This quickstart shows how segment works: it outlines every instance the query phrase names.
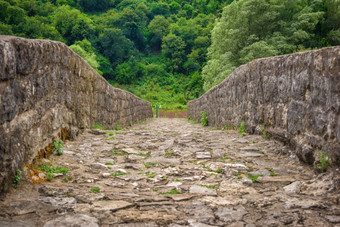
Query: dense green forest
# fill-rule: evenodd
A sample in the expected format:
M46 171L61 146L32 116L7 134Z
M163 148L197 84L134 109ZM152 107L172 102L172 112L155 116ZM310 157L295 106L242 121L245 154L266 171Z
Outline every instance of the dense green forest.
M114 86L125 89L155 104L160 104L167 108L185 108L187 101L197 97L210 88L224 79L238 66L256 58L284 54L332 45L340 45L340 0L189 0L0 0L0 34L13 35L30 38L39 38L57 40L65 43L82 57Z
M224 8L222 15L216 22L214 29L212 31L212 42L208 52L209 61L204 67L202 71L204 82L204 89L207 90L220 82L230 74L235 68L252 60L258 58L285 54L328 46L335 45L340 45L340 0L335 0L240 0Z

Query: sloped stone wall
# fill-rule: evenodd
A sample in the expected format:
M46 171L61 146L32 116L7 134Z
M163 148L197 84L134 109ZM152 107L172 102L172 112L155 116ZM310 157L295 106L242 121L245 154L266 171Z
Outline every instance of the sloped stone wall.
M117 123L124 126L153 116L150 103L139 98L128 92L113 87L80 57L72 51L63 43L45 40L32 40L7 36L0 36L0 193L10 188L14 174L18 168L22 168L25 163L29 163L37 155L39 150L43 149L59 136L62 130L74 135L79 130L91 127L96 122L113 129Z
M336 46L312 51L255 60L236 69L229 77L197 99L188 103L188 116L198 120L202 111L206 111L208 116L209 124L223 127L227 124L236 125L243 121L246 122L246 127L249 133L261 133L262 129L270 134L272 138L278 139L288 144L293 148L300 159L311 164L315 161L316 150L327 152L335 165L340 165L340 46Z

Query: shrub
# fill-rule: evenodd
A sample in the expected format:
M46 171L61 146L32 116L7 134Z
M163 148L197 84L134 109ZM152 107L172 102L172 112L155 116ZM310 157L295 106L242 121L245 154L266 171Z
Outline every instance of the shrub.
M201 116L201 122L202 126L208 126L208 117L205 111L202 111Z

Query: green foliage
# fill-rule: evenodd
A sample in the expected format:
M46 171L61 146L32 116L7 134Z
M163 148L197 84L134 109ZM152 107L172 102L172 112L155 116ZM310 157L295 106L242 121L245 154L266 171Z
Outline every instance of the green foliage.
M106 132L109 136L113 136L115 133L112 131L108 131Z
M105 127L99 123L97 122L90 128L92 129L105 130Z
M270 139L270 137L266 130L265 131L264 126L262 126L262 128L261 133L262 133L264 138L266 139Z
M168 28L170 24L168 20L163 16L162 15L158 15L156 16L155 16L148 26L149 33L148 37L151 48L158 51L161 49L162 40L163 36L167 35L169 32Z
M63 182L67 183L68 182L72 180L72 176L66 176L63 178Z
M130 153L126 153L122 151L113 150L112 152L114 155L115 156L128 156L129 154Z
M99 193L100 191L100 187L95 187L91 188L92 189L88 192L93 193Z
M84 11L100 11L105 10L111 6L112 6L115 1L107 0L77 0L78 4L82 7Z
M54 174L49 172L45 173L46 175L46 180L48 181L52 181L54 178Z
M254 175L248 174L248 178L254 182L256 182L258 178L259 177L263 177L263 175L259 174L261 175Z
M170 156L175 152L171 150L172 151L167 151L162 155L166 157L166 156Z
M48 181L52 181L54 178L54 173L63 173L61 174L66 175L68 171L68 169L64 167L60 166L56 166L56 167L49 165L51 164L45 163L47 164L40 163L39 167L34 167L37 169L39 169L43 171L46 176L45 180L46 179Z
M241 122L239 125L238 130L238 134L240 134L244 136L245 136L245 132L246 130L245 126L245 122Z
M253 0L245 0L241 1L234 1L229 5L224 8L221 17L216 22L211 34L211 45L208 51L209 60L202 70L202 75L204 79L204 88L206 91L226 78L235 68L252 60L258 58L267 57L279 54L285 54L307 49L340 44L340 40L338 35L340 26L339 22L340 16L339 12L340 6L340 2L335 0L315 1L291 1L287 0L277 1Z
M82 13L77 9L71 7L67 5L62 5L55 10L53 16L53 25L62 36L66 38L67 42L69 45L73 43L78 40L82 40L90 37L90 36L94 29L93 22L87 15Z
M134 155L137 155L135 156L147 157L151 157L151 154L149 153L146 154L140 153Z
M117 65L122 63L129 58L132 53L133 44L130 40L125 37L121 29L115 28L108 28L104 30L104 31L99 37L100 44L99 45L99 49L100 51L103 55L105 57L110 61L113 66L117 66Z
M228 159L232 159L231 158L230 156L223 156L221 159L222 162L224 162Z
M173 189L174 190L171 190L167 192L163 192L160 194L181 194L181 192L177 190Z
M157 173L148 171L144 174L149 178L153 178L157 175L155 174Z
M116 138L111 137L109 138L104 138L104 140L108 140L115 141L118 139Z
M21 1L15 0L6 1L0 0L0 34L20 36L30 38L58 40L64 42L87 61L95 70L113 84L155 104L161 105L168 109L181 108L185 109L188 101L198 97L206 91L223 80L240 65L257 58L340 44L340 2L336 0L290 1L292 0L272 1L261 0L223 1L184 1L106 0L25 0Z
M132 174L129 172L120 172L116 173L110 174L115 177L120 176L127 175L128 174Z
M36 168L41 170L45 172L46 173L61 173L65 175L68 171L68 169L64 167L60 166L55 166L57 167L51 166L51 165L47 163L48 164L43 164L41 163L39 167L36 167Z
M318 155L318 162L317 160L314 164L315 168L316 168L323 172L327 170L327 169L331 164L330 159L329 161L328 153L326 152L320 152Z
M56 155L61 155L63 154L63 150L62 149L64 145L64 142L60 139L56 139L53 144L53 152L55 152L58 154Z
M182 38L174 34L170 34L166 36L162 39L162 53L165 57L169 59L169 61L173 67L174 71L177 72L181 72L182 70L182 62L185 62L186 58L185 53L185 49L186 45Z
M148 163L144 163L145 167L149 167L154 166L158 164L157 162L150 162Z
M215 185L209 185L199 184L199 186L209 188L207 189L218 190L220 189Z
M21 180L22 176L22 171L18 169L16 172L15 176L14 177L13 184L12 182L12 187L17 188L17 187Z
M99 64L96 59L96 54L93 52L88 52L81 47L82 46L78 44L74 44L70 46L70 50L71 49L83 58L89 64L96 70L99 71L98 68L99 68ZM100 73L101 75L101 72Z
M208 117L205 111L202 111L201 114L201 122L202 126L208 126Z
M115 126L115 130L117 131L122 130L122 129L119 124L120 123L116 123Z

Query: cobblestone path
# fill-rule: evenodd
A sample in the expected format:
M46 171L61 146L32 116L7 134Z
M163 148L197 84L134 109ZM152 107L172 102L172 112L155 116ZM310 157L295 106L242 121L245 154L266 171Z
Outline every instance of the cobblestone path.
M27 176L27 172L34 173L28 169L21 183L0 201L0 226L125 226L129 227L146 226L232 226L236 227L269 226L340 226L340 209L339 202L340 196L331 179L339 175L337 171L325 174L316 174L313 169L299 162L289 149L278 142L264 139L261 135L248 135L243 136L232 130L218 130L189 122L185 119L171 119L164 118L151 120L119 131L87 130L74 141L67 141L64 146L64 154L60 156L52 155L49 160L43 160L31 178L38 183L34 186ZM67 168L68 172L60 167L54 169L60 173L54 175L45 173L38 169L45 169L49 166L59 166Z

